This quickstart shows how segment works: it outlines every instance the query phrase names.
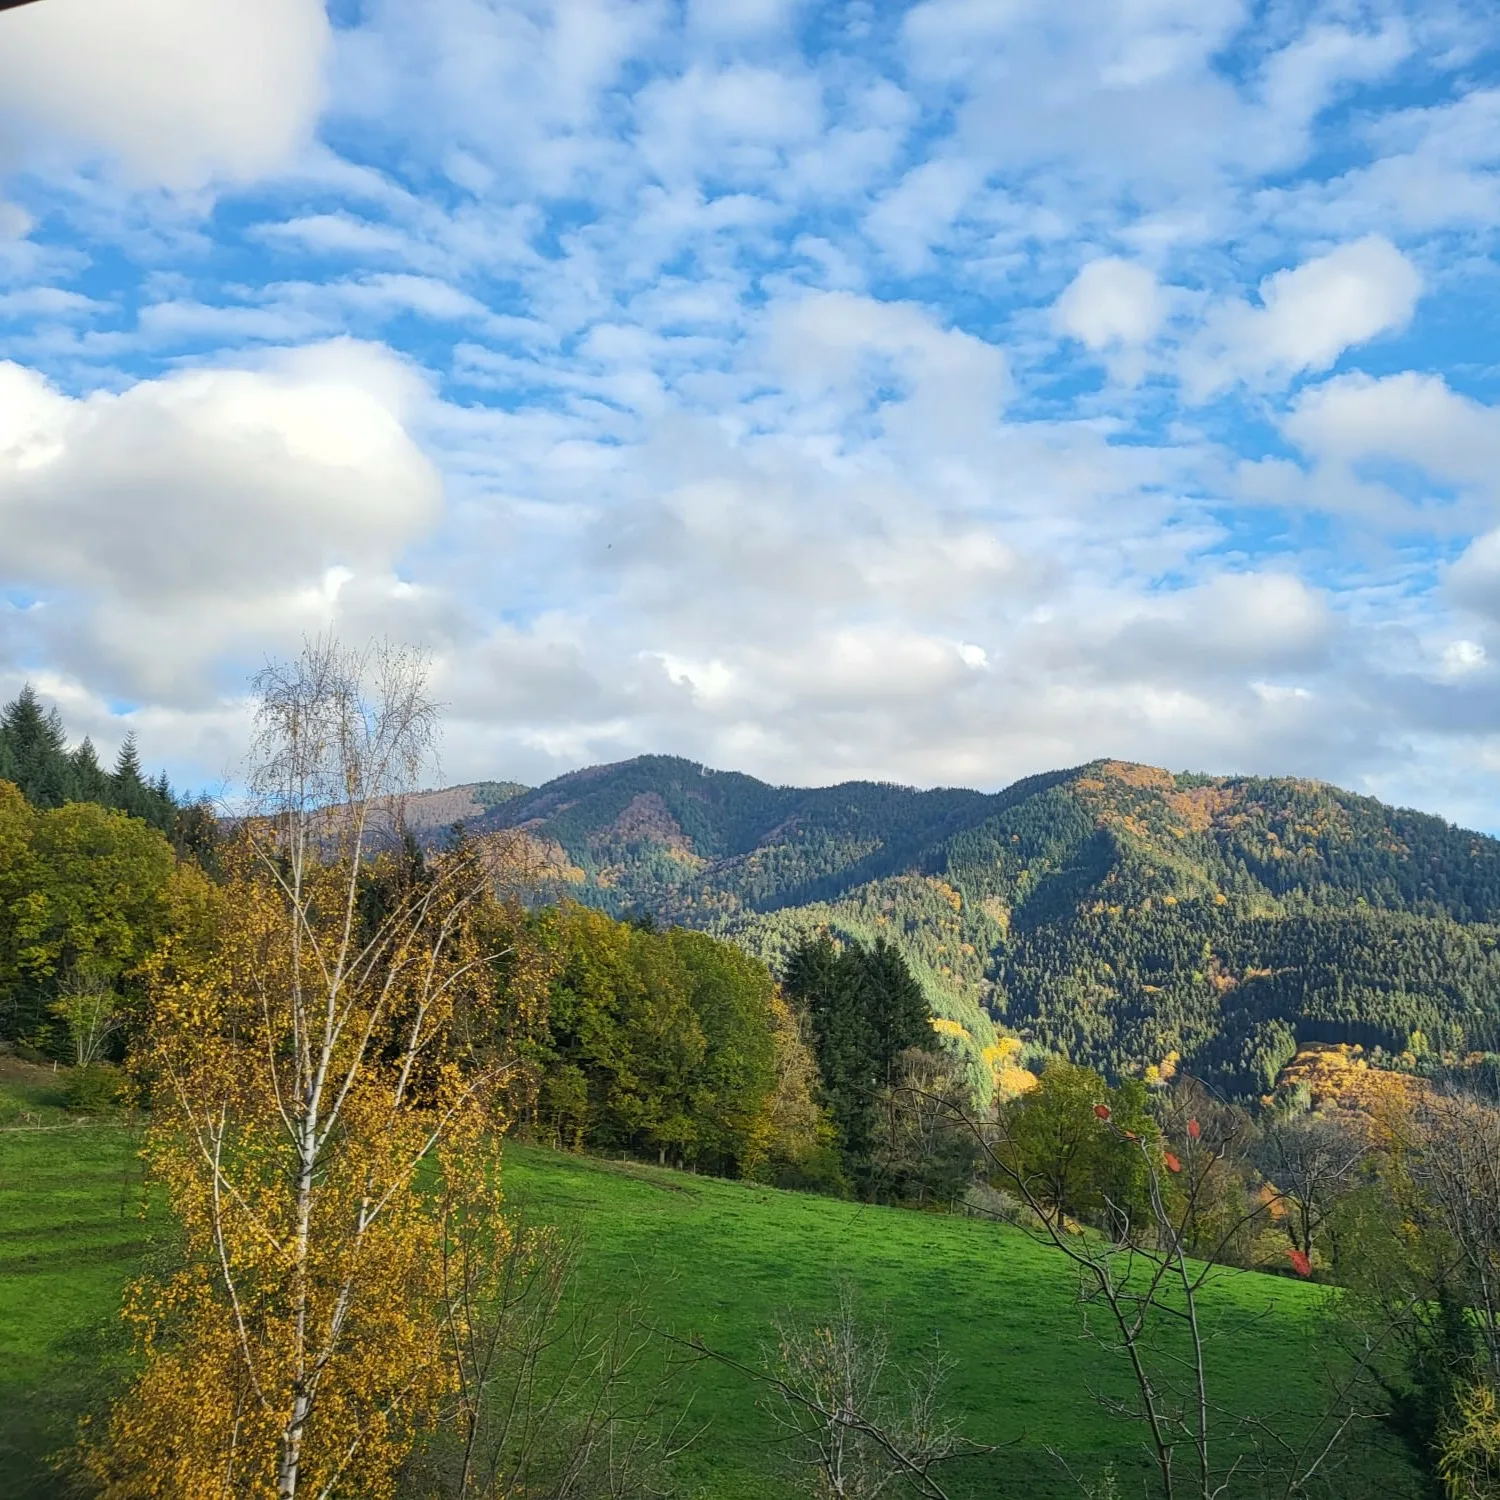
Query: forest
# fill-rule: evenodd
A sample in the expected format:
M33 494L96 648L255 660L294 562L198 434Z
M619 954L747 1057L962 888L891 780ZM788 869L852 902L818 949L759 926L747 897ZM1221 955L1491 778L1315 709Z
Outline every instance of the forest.
M1240 1097L1262 1094L1301 1041L1359 1042L1401 1065L1437 1068L1495 1049L1500 1005L1500 841L1317 782L1179 774L1110 760L1030 778L996 794L857 783L816 790L774 787L665 756L576 773L494 805L468 826L525 831L548 867L552 891L617 914L642 913L729 937L779 970L796 944L824 930L867 945L884 936L901 948L980 1092L992 1086L999 1042L1018 1040L1030 1060L1060 1054L1115 1075L1144 1076L1171 1057Z

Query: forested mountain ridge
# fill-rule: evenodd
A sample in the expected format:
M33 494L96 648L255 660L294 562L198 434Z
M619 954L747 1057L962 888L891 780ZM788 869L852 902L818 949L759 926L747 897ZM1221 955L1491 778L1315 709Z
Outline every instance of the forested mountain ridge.
M538 843L559 888L592 905L720 931L775 962L805 933L822 926L865 940L888 934L904 945L951 1040L968 1054L980 1082L1017 1061L1017 1046L995 1031L1117 1071L1171 1068L1179 1059L1240 1089L1263 1088L1300 1040L1351 1040L1392 1053L1493 1048L1500 1003L1500 841L1305 779L1188 776L1111 760L1035 777L994 794L857 782L821 789L782 788L671 757L652 756L569 774L532 791L507 792L465 823L473 830L520 828Z

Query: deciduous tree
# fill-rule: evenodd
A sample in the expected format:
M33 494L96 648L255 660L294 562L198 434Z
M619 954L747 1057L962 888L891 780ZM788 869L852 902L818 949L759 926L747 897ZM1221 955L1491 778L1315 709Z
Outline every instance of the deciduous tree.
M260 730L252 786L259 803L224 854L224 878L153 961L149 1036L138 1061L154 1107L147 1152L180 1226L184 1260L174 1273L139 1283L128 1304L145 1364L87 1458L107 1495L169 1497L387 1495L416 1428L434 1417L455 1376L443 1323L444 1202L494 1203L497 1167L492 1098L504 1062L466 1048L460 1020L494 1003L493 905L481 856L470 846L429 862L404 862L373 846L371 807L412 785L429 747L434 717L419 661L396 650L356 658L325 641L257 678Z

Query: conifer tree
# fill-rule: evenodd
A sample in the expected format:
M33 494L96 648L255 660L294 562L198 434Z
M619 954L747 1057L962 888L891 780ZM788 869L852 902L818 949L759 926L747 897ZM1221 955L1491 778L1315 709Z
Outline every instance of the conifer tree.
M143 815L148 795L133 731L127 734L121 745L112 775L113 789L117 805L135 815Z
M113 803L111 782L109 776L100 765L95 748L90 738L86 737L69 756L72 775L72 791L77 800L96 802L107 806Z
M922 992L901 952L882 938L871 947L849 942L840 952L824 934L803 943L789 959L784 980L788 994L807 1010L829 1112L838 1132L848 1174L863 1192L874 1190L874 1136L880 1092L895 1081L898 1060L907 1049L935 1047L930 1012Z
M46 808L59 807L68 799L70 777L63 726L57 710L45 712L33 688L27 683L15 700L0 712L0 741L4 742L11 773L8 778L14 781L33 805Z

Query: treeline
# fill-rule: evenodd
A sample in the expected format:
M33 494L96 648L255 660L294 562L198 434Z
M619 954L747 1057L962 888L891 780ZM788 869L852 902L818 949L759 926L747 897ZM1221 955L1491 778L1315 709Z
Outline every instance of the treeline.
M518 1133L564 1149L636 1156L720 1174L836 1191L844 1183L835 1138L822 1104L819 1076L802 1025L761 962L703 933L621 921L569 902L523 916L504 967L511 974L544 974L543 1004L513 1046L526 1065L515 1114Z
M904 1050L933 1047L931 1012L902 955L887 943L805 943L785 995L763 961L708 933L615 918L569 901L532 910L516 899L494 941L502 1027L475 1042L513 1061L511 1123L517 1133L570 1150L625 1154L697 1170L828 1192L891 1193L891 1143L876 1140L877 1096L893 1087ZM145 1024L152 975L201 915L206 890L218 877L213 825L185 840L184 813L164 780L146 784L128 742L115 773L93 775L89 744L69 751L58 714L45 712L29 689L4 711L4 754L21 781L0 781L0 1040L36 1057L50 1057L105 1071L124 1060ZM408 837L373 857L361 876L365 919L375 922L389 908L391 889L422 880L433 856Z
M121 1054L127 1016L141 1001L141 965L166 935L173 877L180 863L211 862L216 825L209 807L176 798L164 774L150 780L144 773L132 738L126 737L111 771L104 769L87 737L70 750L59 711L45 709L29 684L0 713L0 1040L38 1054L87 1064Z
M70 750L59 710L45 710L29 683L0 713L0 780L14 785L25 800L35 808L51 810L73 803L90 803L137 817L164 834L180 851L206 857L213 847L214 823L212 811L200 800L178 798L164 773L148 779L143 769L132 734L125 737L112 768L105 770L89 737Z

